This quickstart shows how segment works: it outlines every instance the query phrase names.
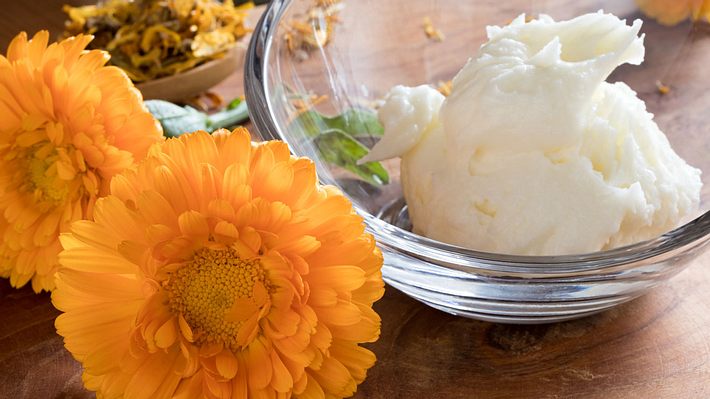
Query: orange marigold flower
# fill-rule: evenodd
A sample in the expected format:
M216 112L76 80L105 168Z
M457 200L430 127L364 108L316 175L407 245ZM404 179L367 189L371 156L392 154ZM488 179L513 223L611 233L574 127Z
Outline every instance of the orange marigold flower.
M202 131L172 139L152 149L146 161L112 179L110 194L96 202L93 221L78 221L61 238L63 247L53 302L62 312L55 324L69 351L83 364L85 385L103 398L306 398L351 396L375 361L375 355L357 344L377 340L381 321L371 306L384 292L381 274L382 256L348 199L332 187L318 185L314 165L309 159L291 157L287 145L281 142L252 143L248 132L240 128L233 133L218 131L213 137Z
M710 20L710 0L636 0L636 2L642 12L646 15L657 20L661 24L670 26L675 25L689 18L690 17L694 22L701 19Z
M30 41L24 32L15 37L9 46L6 57L0 54L0 215L0 276L9 277L12 286L21 287L31 279L35 292L54 288L54 274L58 266L57 255L60 251L59 234L67 230L72 221L87 218L97 197L108 191L108 181L113 175L133 165L135 160L144 158L150 146L162 138L160 127L143 106L140 94L119 68L103 66L109 58L106 52L83 50L93 37L81 35L47 46L49 33L41 30Z

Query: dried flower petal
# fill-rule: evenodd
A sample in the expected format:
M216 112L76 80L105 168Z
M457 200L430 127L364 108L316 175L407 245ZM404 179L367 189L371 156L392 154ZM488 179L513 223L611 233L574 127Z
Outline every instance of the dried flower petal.
M440 30L435 28L430 18L426 16L423 21L423 28L425 33L428 38L438 42L444 41L445 36Z
M249 32L244 23L247 10L253 6L250 2L236 8L231 0L222 2L211 0L143 0L138 1L106 0L98 4L79 7L65 6L64 10L68 15L65 36L83 33L93 34L98 38L91 44L91 48L105 49L111 53L111 63L123 69L134 82L141 82L182 72L207 61L221 57L241 38Z
M308 58L308 53L313 50L324 47L331 41L335 24L339 22L338 16L340 11L344 8L344 4L337 0L314 0L313 4L301 15L297 15L289 22L285 26L286 31L282 37L286 45L286 49L295 56L298 61L302 61Z

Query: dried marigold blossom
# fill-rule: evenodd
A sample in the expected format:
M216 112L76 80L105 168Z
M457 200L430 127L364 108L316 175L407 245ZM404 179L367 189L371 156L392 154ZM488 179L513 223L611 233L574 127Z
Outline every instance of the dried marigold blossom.
M109 56L103 51L84 51L92 36L81 35L48 45L49 32L41 31L29 41L25 33L19 34L10 44L6 56L0 55L0 214L0 276L9 277L12 286L21 287L31 280L34 291L51 290L54 286L54 273L58 265L57 255L61 249L58 237L74 220L87 218L97 197L107 192L110 178L144 157L150 145L162 139L160 127L144 107L140 94L120 69L105 66Z
M283 142L251 143L247 130L239 129L232 133L221 131L212 136L200 131L155 146L145 163L114 178L110 194L96 203L93 221L78 221L62 239L64 250L52 300L63 313L55 322L68 350L83 364L85 385L103 398L254 398L267 397L331 398L351 396L375 361L375 355L358 344L377 340L381 321L371 306L384 293L380 271L382 256L348 199L332 187L318 185L314 165L309 159L292 157Z
M221 58L242 38L251 30L244 25L248 10L254 5L250 2L237 7L232 0L217 1L213 0L103 0L97 4L74 7L65 5L64 10L68 15L65 35L69 36L81 33L96 35L96 40L91 43L92 48L105 49L111 54L111 63L122 68L134 82L138 83L180 73L211 60Z
M286 31L283 36L286 49L292 54L302 61L309 57L309 52L315 49L325 47L332 40L335 24L340 23L339 13L344 8L344 4L339 0L313 0L312 4L304 13L296 15L295 18L284 25Z

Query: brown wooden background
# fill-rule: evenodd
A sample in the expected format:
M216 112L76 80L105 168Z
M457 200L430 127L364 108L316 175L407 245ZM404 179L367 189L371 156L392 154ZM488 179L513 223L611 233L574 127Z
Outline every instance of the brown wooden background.
M578 398L607 399L626 398L663 399L710 398L710 251L706 251L687 270L642 298L599 315L571 322L539 326L516 326L498 325L450 316L425 306L392 289L374 306L383 318L381 339L369 347L377 354L378 362L359 389L356 398ZM16 290L0 279L0 398L92 398L93 394L84 390L81 383L80 366L65 350L52 322L58 313L51 305L48 294L36 295L28 288ZM16 1L0 0L0 48L4 50L10 38L22 29L32 31L48 26L57 34L61 28L60 0ZM236 73L216 89L227 98L242 94L241 76Z

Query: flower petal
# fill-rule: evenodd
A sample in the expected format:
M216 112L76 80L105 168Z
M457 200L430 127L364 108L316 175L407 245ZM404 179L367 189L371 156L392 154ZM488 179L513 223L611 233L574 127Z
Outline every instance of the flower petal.
M259 310L256 305L250 298L238 298L233 301L232 307L227 311L224 317L225 321L232 322L241 322L246 320L253 315Z
M232 353L231 350L223 349L216 357L215 359L217 371L218 371L220 375L226 379L232 379L237 374L238 368L238 362L236 358Z
M173 318L164 323L155 333L155 340L156 346L164 349L169 347L173 345L177 338L177 331L178 329L176 325L177 320Z
M184 338L189 342L194 342L194 337L193 332L191 328L187 322L182 314L178 315L178 322L179 328Z
M209 235L209 226L205 217L201 213L191 210L179 214L178 221L179 228L183 235L192 237L206 241Z
M260 339L255 339L249 346L247 350L248 377L249 385L257 389L263 389L270 383L273 373L273 369L269 355L265 347Z
M271 362L273 367L273 376L271 385L275 391L284 393L289 391L293 386L293 379L289 371L281 360L276 351L270 351Z

